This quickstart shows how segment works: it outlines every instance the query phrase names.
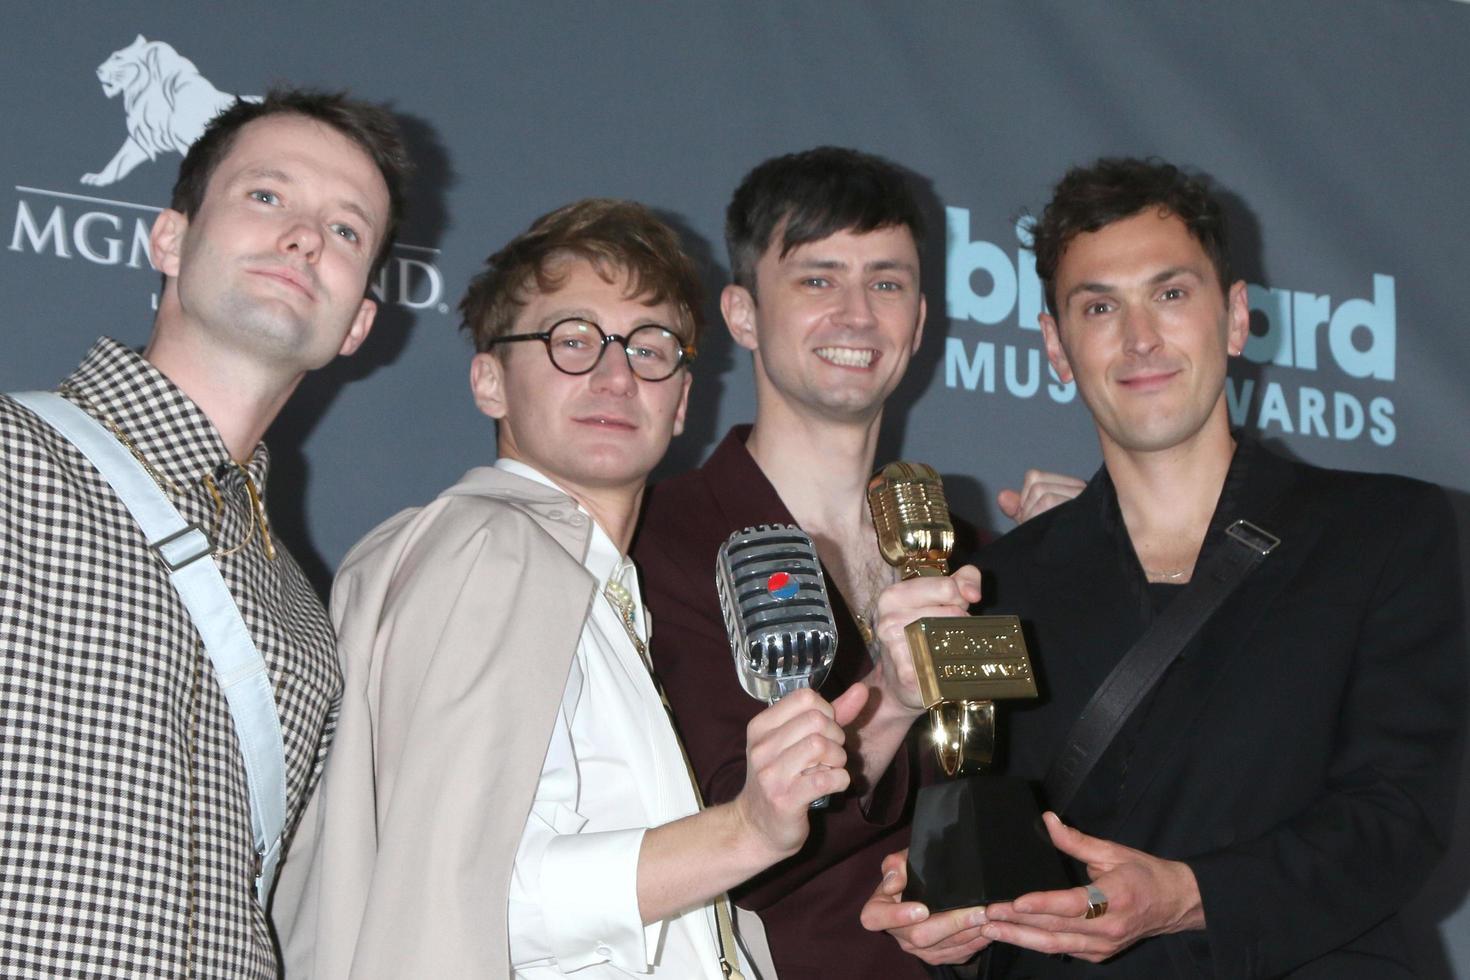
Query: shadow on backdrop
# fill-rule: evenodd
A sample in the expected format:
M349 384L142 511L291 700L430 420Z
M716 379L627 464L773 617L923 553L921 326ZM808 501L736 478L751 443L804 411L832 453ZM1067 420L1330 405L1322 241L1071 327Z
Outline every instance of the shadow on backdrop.
M306 377L268 433L266 440L271 452L270 511L274 530L286 543L313 587L325 601L334 571L323 561L307 522L305 490L312 475L303 447L345 384L360 380L398 361L418 324L417 312L393 302L391 294L381 301L372 331L363 346L352 357L340 358ZM450 224L446 193L455 180L448 153L435 130L425 121L412 115L396 114L415 169L408 186L404 222L397 241L437 245ZM395 248L384 264L391 268L400 255L412 256ZM391 269L385 283L395 283ZM318 474L317 479L330 479L330 474Z
M875 468L901 458L912 410L938 374L943 360L946 336L950 325L946 307L946 230L944 206L929 179L901 165L896 165L903 171L920 210L925 227L920 249L920 286L927 304L923 338L898 386L886 401L875 457Z
M1225 214L1232 263L1231 280L1243 280L1269 288L1265 267L1265 247L1259 219L1242 198L1230 191L1216 188L1215 192ZM1265 388L1269 356L1263 364L1242 356L1230 359L1228 376L1235 381L1236 390L1247 395L1247 400L1258 396ZM1262 313L1252 312L1250 318L1250 334L1257 341L1268 333L1270 325ZM1270 447L1279 454L1291 458L1297 458L1283 445L1273 442ZM1248 417L1256 417L1254 413L1248 413Z
M704 328L700 339L698 356L693 366L693 380L683 433L672 440L669 450L650 476L650 484L695 468L703 461L706 446L712 449L724 434L716 429L727 376L734 366L738 350L725 326L719 307L720 292L729 280L728 271L717 259L714 247L680 215L654 208L657 216L675 230L700 273L703 296Z

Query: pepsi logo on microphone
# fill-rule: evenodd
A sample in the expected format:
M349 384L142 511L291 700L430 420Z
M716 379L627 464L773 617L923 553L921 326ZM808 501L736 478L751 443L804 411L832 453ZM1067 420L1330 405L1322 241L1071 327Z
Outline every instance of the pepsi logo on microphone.
M769 595L778 600L787 600L795 597L799 591L799 583L796 578L787 572L779 571L769 576L766 585L766 589Z

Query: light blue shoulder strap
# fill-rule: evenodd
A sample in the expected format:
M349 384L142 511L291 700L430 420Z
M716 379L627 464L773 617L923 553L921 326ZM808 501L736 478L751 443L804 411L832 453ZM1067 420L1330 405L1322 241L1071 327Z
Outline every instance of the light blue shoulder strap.
M185 521L140 463L104 426L67 400L52 392L26 392L10 396L39 416L80 450L106 479L137 522L151 548L166 567L171 582L189 612L212 663L232 717L243 758L249 794L251 825L257 857L256 884L261 906L265 906L281 852L286 806L283 738L269 674L212 556L212 543L202 529Z

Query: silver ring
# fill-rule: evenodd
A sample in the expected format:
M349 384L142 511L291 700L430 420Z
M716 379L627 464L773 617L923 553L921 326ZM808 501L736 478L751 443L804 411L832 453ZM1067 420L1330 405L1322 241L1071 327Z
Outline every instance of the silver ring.
M1095 919L1107 913L1109 903L1107 896L1094 884L1090 883L1085 886L1088 900L1088 905L1085 915L1085 919Z

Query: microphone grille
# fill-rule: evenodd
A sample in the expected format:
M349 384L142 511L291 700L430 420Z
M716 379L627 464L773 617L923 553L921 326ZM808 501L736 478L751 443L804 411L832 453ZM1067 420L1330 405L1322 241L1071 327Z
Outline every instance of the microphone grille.
M764 525L735 532L720 548L716 570L716 585L740 680L750 694L770 701L796 686L819 686L835 656L836 631L822 570L811 540L802 529L786 525Z
M922 463L896 462L887 465L870 480L868 492L870 507L881 551L890 564L900 565L915 559L944 561L953 549L954 531L942 481L936 471Z

